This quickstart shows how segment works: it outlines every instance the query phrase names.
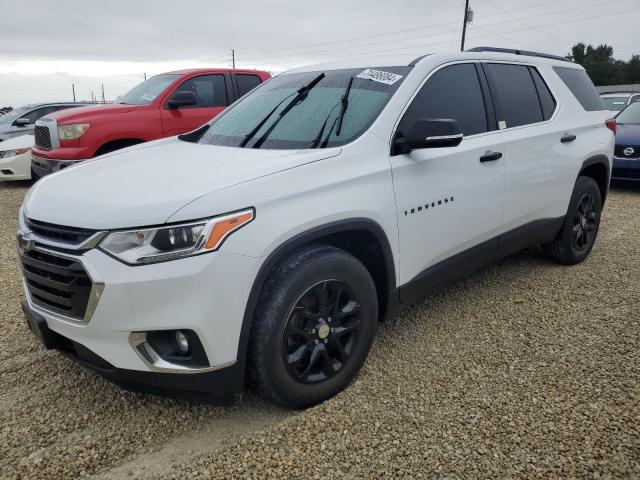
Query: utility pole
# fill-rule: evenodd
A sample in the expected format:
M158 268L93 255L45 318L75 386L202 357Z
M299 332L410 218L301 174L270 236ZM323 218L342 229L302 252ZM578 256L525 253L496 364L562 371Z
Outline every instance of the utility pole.
M231 49L231 54L232 64L232 68L235 69L235 50L233 49Z
M102 103L104 104L106 103L105 98L104 90L104 86L105 85L101 84L102 98Z
M72 84L72 90L73 98L73 102L76 102L75 87L73 83Z
M473 13L469 8L469 0L465 0L465 9L463 22L463 26L461 42L461 51L464 51L465 40L466 34L466 29L467 23L471 22L473 18Z
M91 91L91 99L92 103L95 103L94 91L92 89Z

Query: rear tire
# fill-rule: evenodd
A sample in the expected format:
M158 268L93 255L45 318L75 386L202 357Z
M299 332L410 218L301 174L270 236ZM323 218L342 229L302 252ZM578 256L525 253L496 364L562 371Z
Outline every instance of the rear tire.
M259 394L268 400L293 409L305 408L319 403L339 393L352 381L364 363L375 335L378 311L377 295L374 283L369 273L362 263L347 252L328 246L311 246L295 253L273 271L265 285L255 312L249 350L249 371L252 384Z
M565 265L574 265L580 263L588 256L594 245L597 235L601 216L602 204L601 194L597 183L591 177L579 176L574 187L562 228L553 242L542 245L543 250L553 261Z

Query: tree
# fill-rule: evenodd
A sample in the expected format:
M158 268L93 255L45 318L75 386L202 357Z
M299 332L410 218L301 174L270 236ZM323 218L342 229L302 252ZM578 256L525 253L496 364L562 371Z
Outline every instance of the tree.
M613 47L605 44L598 45L596 47L579 42L573 46L567 58L583 66L592 79L595 85L610 85L630 83L640 83L640 55L634 55L629 62L615 59L613 55L614 52Z

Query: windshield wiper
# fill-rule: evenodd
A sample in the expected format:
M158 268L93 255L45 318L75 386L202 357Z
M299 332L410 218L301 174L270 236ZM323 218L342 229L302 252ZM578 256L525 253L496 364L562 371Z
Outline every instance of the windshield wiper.
M311 89L312 89L325 77L325 73L321 73L306 85L297 90L296 95L280 113L278 118L260 138L255 143L252 148L259 148L282 118L296 105L304 100ZM247 134L239 146L243 148L277 110L284 101L291 97L291 94L280 102L276 107L267 114L249 134Z
M342 126L344 115L348 107L348 99L354 78L355 77L351 76L344 93L341 98L340 103L335 105L330 111L315 139L312 142L310 148L317 148L326 127L328 120L329 120L334 109L339 105L341 106L340 114L332 124L324 141L321 146L323 149L327 146L331 133L336 125L337 123L336 136L339 136Z
M316 136L310 145L310 148L317 148L318 144L320 144L324 131L331 116L336 107L340 104L336 103L331 109ZM335 125L335 120L330 129L330 132Z
M344 117L349 104L348 99L352 85L354 80L354 76L351 76L345 92L341 100L341 110L339 118L338 116L338 121L336 131L336 136L340 135L341 130Z

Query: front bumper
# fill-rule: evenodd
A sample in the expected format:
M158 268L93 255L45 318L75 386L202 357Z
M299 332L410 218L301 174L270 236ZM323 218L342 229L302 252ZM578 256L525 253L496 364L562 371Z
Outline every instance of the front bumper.
M0 181L19 180L27 180L31 179L31 151L25 153L6 158L0 159Z
M74 359L119 384L131 389L132 385L143 385L170 390L200 391L212 395L240 394L242 390L245 358L238 358L238 348L245 306L259 263L259 259L220 251L162 263L132 267L118 261L98 249L91 249L75 256L94 281L104 285L92 315L80 321L55 313L32 299L25 282L25 314L42 317L48 331L63 339L64 348L50 346L71 355ZM209 365L203 369L180 371L150 364L133 346L130 338L140 332L150 332L176 329L191 330L196 333L204 349ZM101 361L88 361L80 352L87 352ZM197 388L198 379L207 384ZM239 378L230 381L231 372ZM223 385L217 384L219 378L225 380Z
M31 167L34 173L39 177L43 177L61 170L75 164L81 160L63 160L47 158L31 154Z
M211 402L224 401L241 397L243 391L245 360L241 360L228 367L214 371L188 375L167 373L147 372L123 369L115 367L80 343L65 337L50 329L44 317L33 310L26 300L21 303L28 327L42 342L46 349L56 349L73 360L125 389L137 392L148 393L182 399Z
M612 180L629 180L640 181L640 158L630 159L619 158L614 156L613 160L612 175Z

